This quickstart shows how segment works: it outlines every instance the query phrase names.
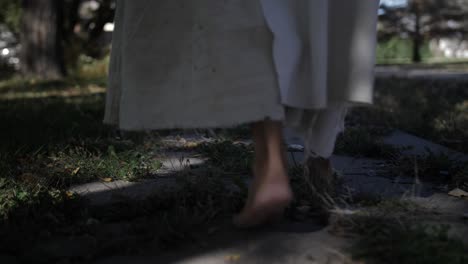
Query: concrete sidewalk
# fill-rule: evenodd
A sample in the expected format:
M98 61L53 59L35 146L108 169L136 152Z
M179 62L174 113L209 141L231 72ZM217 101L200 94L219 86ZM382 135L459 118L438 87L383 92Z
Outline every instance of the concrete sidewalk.
M461 70L441 69L421 68L413 67L391 66L376 66L375 70L375 74L376 78L394 78L415 79L438 80L457 80L468 81L468 71Z

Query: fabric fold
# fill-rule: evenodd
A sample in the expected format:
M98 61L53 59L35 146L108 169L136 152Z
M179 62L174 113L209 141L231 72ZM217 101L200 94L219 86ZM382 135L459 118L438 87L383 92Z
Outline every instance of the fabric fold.
M333 151L337 135L344 130L345 117L349 107L364 104L371 104L373 97L373 71L375 62L377 19L379 1L375 0L295 0L291 1L275 0L260 0L267 24L273 35L273 55L282 102L285 107L285 124L293 129L306 143L307 154L313 156L330 157Z
M118 0L113 40L104 123L117 125L124 130L145 130L179 128L227 127L266 119L281 120L298 131L310 146L311 152L327 155L334 144L334 135L342 131L346 109L357 104L372 104L373 72L375 55L378 0L181 0Z

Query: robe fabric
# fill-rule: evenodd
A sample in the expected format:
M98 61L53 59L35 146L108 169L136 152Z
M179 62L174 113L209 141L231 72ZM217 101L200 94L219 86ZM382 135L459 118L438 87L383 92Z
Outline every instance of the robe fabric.
M117 125L124 130L151 130L155 129L223 127L269 119L283 121L297 130L307 139L314 140L312 134L330 134L320 129L333 122L334 131L341 131L347 106L372 103L373 73L375 54L378 0L163 0L118 0L115 19L104 123Z

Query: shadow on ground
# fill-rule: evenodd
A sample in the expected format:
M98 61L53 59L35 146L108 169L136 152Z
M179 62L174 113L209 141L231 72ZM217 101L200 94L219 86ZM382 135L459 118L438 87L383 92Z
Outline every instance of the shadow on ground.
M127 186L92 193L89 197L92 201L87 201L80 198L65 200L48 208L36 208L38 215L22 207L10 213L11 219L2 225L0 230L2 254L14 256L19 263L54 263L65 260L75 264L93 260L97 263L173 263L211 263L205 260L209 259L216 263L227 260L243 258L243 263L287 263L317 248L308 248L311 242L320 245L322 238L336 241L321 231L326 226L320 219L305 214L298 218L276 222L262 229L238 230L231 223L232 214L240 209L243 201L243 193L234 185L224 179L186 175L182 178L179 174L164 176L173 181L165 180L127 184ZM195 262L202 258L204 262Z

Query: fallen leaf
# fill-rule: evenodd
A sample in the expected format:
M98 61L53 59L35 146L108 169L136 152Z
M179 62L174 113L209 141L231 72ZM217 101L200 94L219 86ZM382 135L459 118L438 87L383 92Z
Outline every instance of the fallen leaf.
M240 259L240 255L238 254L232 254L234 255L229 255L225 257L225 261L231 261L229 262L239 261Z
M103 178L102 181L105 182L111 182L114 180L111 178Z
M179 143L183 144L181 145L186 145L187 144L187 140L184 138L180 138L179 141Z
M68 191L67 190L66 195L68 198L72 198L74 195L74 193L70 191Z
M73 169L72 175L77 175L81 168L80 167L76 168L74 171Z
M89 218L86 223L86 225L94 225L99 224L99 220L93 218Z
M25 182L23 183L33 184L37 182L37 178L34 174L30 173L24 173L18 177L20 181Z
M448 193L448 195L460 198L468 198L468 192L465 191L459 188L457 188L453 190Z
M198 146L200 144L196 142L188 142L186 145L187 148L194 148Z

